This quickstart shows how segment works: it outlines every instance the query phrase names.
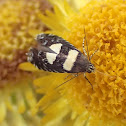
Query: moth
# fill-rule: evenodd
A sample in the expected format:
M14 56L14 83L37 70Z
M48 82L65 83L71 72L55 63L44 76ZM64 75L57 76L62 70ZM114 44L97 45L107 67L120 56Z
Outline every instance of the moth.
M35 48L31 48L27 54L27 60L33 64L39 69L46 71L52 72L63 73L73 73L77 74L80 73L84 73L88 72L89 73L93 72L95 68L93 64L90 61L90 60L92 56L88 59L87 53L86 52L84 48L83 48L84 52L84 54L82 53L75 47L67 41L60 37L56 35L48 34L40 33L42 34L38 34L36 38L37 43L37 47ZM84 43L85 39L83 41L83 47L84 47ZM90 83L88 79L86 78L88 81Z

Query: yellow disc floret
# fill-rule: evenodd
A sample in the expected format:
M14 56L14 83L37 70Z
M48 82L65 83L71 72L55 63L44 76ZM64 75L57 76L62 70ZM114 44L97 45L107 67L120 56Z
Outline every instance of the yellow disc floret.
M69 83L69 88L67 88L68 94L69 99L73 99L72 102L72 106L77 106L75 108L82 112L84 108L88 109L94 116L108 117L111 118L115 117L123 119L126 118L125 114L126 110L126 100L125 102L126 96L126 59L126 20L126 14L125 16L126 10L125 1L118 0L119 1L106 1L94 1L90 2L84 7L80 9L80 14L77 15L71 18L70 22L68 23L68 27L70 31L68 36L68 32L64 32L65 38L72 43L78 48L82 51L82 42L85 35L84 28L86 32L86 38L88 46L90 56L94 51L98 49L98 50L90 61L95 65L96 69L95 72L87 76L90 81L93 85L94 91L91 90L89 83L85 80L83 76L76 80L74 84L73 80L70 85Z

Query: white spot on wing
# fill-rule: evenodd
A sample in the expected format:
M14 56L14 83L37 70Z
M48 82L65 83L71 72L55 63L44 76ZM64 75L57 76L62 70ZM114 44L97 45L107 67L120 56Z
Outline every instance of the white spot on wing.
M62 45L63 44L60 43L56 44L52 44L49 48L58 54L52 53L46 53L46 57L47 59L50 64L54 64L53 63L56 59L56 58L59 53L61 49Z
M46 53L46 57L48 61L48 63L53 64L54 60L55 61L57 54L51 53Z
M75 50L70 50L68 54L67 58L64 63L63 66L64 69L70 71L72 68L74 64L74 63L76 60L79 52Z

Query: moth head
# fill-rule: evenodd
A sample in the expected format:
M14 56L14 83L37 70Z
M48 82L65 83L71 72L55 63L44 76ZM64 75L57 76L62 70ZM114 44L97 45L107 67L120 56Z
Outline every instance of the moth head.
M33 52L33 48L30 48L28 53L26 53L27 57L27 61L29 62L33 62L33 54L34 56Z
M90 62L87 66L87 70L85 70L89 73L93 72L95 68L93 64L91 63Z
M38 34L35 38L35 40L39 43L43 43L44 40L46 36L46 34L42 33L40 34Z

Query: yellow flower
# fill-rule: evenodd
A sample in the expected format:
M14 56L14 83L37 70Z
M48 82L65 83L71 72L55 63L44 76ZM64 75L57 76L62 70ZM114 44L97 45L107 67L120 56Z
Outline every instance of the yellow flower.
M92 90L91 86L86 80L83 75L78 76L77 78L68 82L59 88L59 92L53 89L65 81L64 79L67 74L52 74L51 72L49 76L39 78L34 81L35 85L38 86L38 92L46 94L40 101L38 104L39 109L44 111L45 115L42 120L41 124L50 126L63 125L81 126L83 125L96 126L100 125L105 126L110 125L117 126L126 125L126 74L126 35L126 1L122 0L92 0L85 3L84 1L80 4L77 3L81 1L76 0L77 4L82 6L79 9L78 5L75 10L74 7L69 6L66 1L58 0L50 0L54 7L54 13L47 11L46 15L39 14L40 19L51 29L49 32L60 36L67 40L71 43L81 51L82 51L82 42L85 35L84 28L86 32L86 38L88 46L89 54L90 55L98 49L98 53L97 51L91 60L91 61L95 66L96 69L94 73L88 74L86 73L87 78L88 78L93 86L94 90ZM85 49L87 46L85 44Z
M34 126L39 124L40 120L41 119L39 115L34 115L37 109L33 109L37 102L38 95L35 92L34 87L32 84L32 79L34 78L33 74L29 72L25 72L18 69L18 65L23 62L27 60L25 54L30 46L35 44L34 43L34 42L30 34L29 35L29 30L34 29L44 30L46 28L38 17L38 12L44 10L46 4L46 7L50 8L51 6L45 2L41 0L42 1L31 0L30 2L26 0L1 0L0 3L0 57L0 126ZM43 3L42 5L40 4Z

